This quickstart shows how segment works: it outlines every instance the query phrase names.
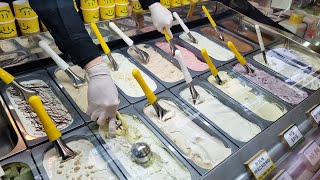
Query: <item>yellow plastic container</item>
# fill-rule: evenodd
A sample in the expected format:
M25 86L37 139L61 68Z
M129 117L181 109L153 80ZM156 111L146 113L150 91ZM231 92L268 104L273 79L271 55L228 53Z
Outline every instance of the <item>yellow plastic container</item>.
M129 0L115 0L115 4L125 4L129 3Z
M18 0L13 2L13 6L16 19L17 18L32 18L37 17L37 15L35 11L31 8L28 2L29 1L23 0Z
M129 3L125 3L127 4L116 4L115 8L116 12L116 17L125 17L129 15Z
M100 6L100 16L102 20L107 20L115 18L115 5L111 6Z
M183 5L187 5L191 4L191 0L181 0L181 4Z
M177 7L181 6L182 3L181 0L171 0L171 7Z
M302 23L304 18L306 14L306 12L300 10L296 10L292 12L290 18L289 17L289 22L292 24L300 24Z
M18 23L21 31L23 35L33 34L36 33L40 32L40 28L39 23L37 15L36 17L30 18L17 18Z
M132 12L136 13L140 13L144 12L144 11L141 6L140 2L137 0L132 0L131 3L132 8Z
M8 3L0 2L0 22L4 22L6 23L10 22L15 19L13 14Z
M84 20L86 23L95 22L99 21L99 7L97 8L90 9L86 9L81 7L82 12Z
M105 6L114 6L115 4L114 0L98 0L98 3L100 7Z
M167 8L170 8L171 2L171 0L160 0L160 4Z
M0 39L5 39L15 37L17 37L17 32L15 23L15 19L12 20L7 22L0 22Z
M82 8L87 9L94 9L99 7L98 2L97 0L81 0L80 3L81 10Z

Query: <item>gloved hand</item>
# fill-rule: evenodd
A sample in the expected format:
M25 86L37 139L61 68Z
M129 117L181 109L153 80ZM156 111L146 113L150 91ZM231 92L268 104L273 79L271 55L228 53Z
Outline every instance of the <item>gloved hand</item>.
M106 63L100 63L92 66L87 69L88 85L88 106L87 113L93 121L97 120L97 125L102 125L109 121L109 136L114 138L115 134L115 130L116 112L118 108L119 103L118 96L118 92L116 87L111 77Z
M173 17L171 12L166 8L159 3L157 2L149 6L149 8L151 13L151 17L154 25L157 29L159 32L163 33L163 28L165 27L167 31L171 38L173 37L172 33L170 29L172 27Z

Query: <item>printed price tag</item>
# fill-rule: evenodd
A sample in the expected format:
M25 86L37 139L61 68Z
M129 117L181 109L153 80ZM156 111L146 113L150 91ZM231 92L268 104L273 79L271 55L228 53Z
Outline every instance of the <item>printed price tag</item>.
M260 180L264 179L275 167L275 165L268 154L265 150L262 150L258 152L258 153L245 163L253 174L255 178L255 179Z
M305 156L312 165L313 167L320 159L320 149L319 145L315 142L313 142L304 152L304 154Z
M311 111L311 115L313 118L317 123L318 125L320 122L320 107L319 104L316 108Z
M5 175L4 170L2 168L0 164L0 177L4 176ZM1 178L0 178L1 179Z
M303 139L303 135L302 134L296 125L294 125L284 133L284 137L286 141L290 147L291 148L293 147L299 142Z
M273 178L271 179L273 180L294 180L292 178L286 170L282 170Z

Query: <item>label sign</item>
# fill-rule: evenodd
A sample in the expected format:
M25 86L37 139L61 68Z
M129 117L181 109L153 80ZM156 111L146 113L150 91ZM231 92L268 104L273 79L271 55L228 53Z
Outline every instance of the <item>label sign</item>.
M262 150L256 154L252 159L250 159L248 163L246 163L256 179L260 180L265 178L275 167L275 166L267 152L264 150Z
M271 180L294 180L292 178L287 171L283 170L278 174L280 175L276 175L276 177Z
M316 108L311 111L311 115L313 118L317 123L318 125L320 122L320 107L319 104Z
M293 126L288 130L284 133L284 137L286 141L290 147L291 148L293 147L299 142L303 139L303 135L302 134L296 125Z
M319 145L315 142L313 142L304 152L304 154L305 156L312 165L313 167L320 159L320 149Z
M1 177L5 175L5 174L0 164L0 177ZM0 178L0 179L1 179L2 178Z

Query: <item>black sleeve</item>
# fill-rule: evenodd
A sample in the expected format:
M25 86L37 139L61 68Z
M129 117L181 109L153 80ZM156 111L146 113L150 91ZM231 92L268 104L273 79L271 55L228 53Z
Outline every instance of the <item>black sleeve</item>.
M73 63L83 67L89 62L100 55L100 52L96 45L95 45L85 29L84 24L79 15L75 10L73 0L29 0L30 5L34 9L49 31L55 40L56 44L61 52L70 56Z
M160 0L139 0L139 1L141 5L144 10L147 10L149 6L157 2L160 2Z

